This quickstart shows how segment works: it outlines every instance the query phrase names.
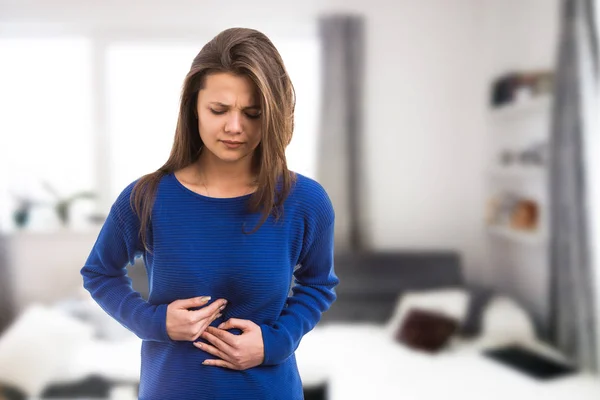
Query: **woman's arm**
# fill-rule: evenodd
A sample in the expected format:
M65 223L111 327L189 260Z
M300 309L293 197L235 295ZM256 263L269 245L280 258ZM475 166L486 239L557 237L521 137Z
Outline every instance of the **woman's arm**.
M306 247L299 266L294 274L295 284L292 290L293 295L288 298L286 305L279 317L274 323L260 325L264 344L264 365L273 365L281 363L291 355L297 348L303 336L315 327L322 315L336 299L334 288L339 282L333 267L333 241L334 225L332 221L325 229L316 234Z
M81 271L83 278L84 285L101 308L115 319L142 339L156 341L171 341L166 331L166 320L167 304L152 305L147 302L133 289L125 268L129 263L133 264L135 258L142 255L138 238L139 223L129 204L128 197L128 190L126 189L112 207L87 260Z

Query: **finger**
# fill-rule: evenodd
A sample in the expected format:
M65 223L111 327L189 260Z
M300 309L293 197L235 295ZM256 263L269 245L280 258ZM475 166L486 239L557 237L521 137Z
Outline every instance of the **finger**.
M220 329L226 330L229 329L238 328L245 332L249 330L253 327L253 325L252 321L241 319L231 318L217 327Z
M198 322L204 319L210 319L212 315L215 315L219 313L226 307L227 301L223 299L220 299L205 307L199 310L194 311L190 311L192 314L192 321Z
M222 351L228 354L233 354L234 348L227 340L232 340L230 339L224 339L220 338L224 335L220 335L220 332L230 335L235 338L236 336L224 331L219 331L219 330L209 326L206 329L202 335L203 338ZM221 336L216 336L218 334Z
M230 362L234 361L230 358L230 355L209 344L200 342L193 342L194 346L214 356L218 357L223 360Z
M239 340L240 335L236 335L231 333L226 330L221 329L210 326L205 329L211 334L215 336L227 344L235 348Z
M177 308L182 309L187 309L191 308L198 307L205 305L211 298L210 296L203 296L199 297L196 297L188 299L177 300Z
M231 369L235 370L239 370L242 368L239 368L233 364L229 362L222 360L214 360L210 359L212 360L206 360L202 363L203 365L214 366Z
M196 323L193 327L194 332L196 332L196 333L192 340L193 341L197 340L205 330L213 321L221 317L223 315L220 313L218 313L214 315L209 319L203 319Z

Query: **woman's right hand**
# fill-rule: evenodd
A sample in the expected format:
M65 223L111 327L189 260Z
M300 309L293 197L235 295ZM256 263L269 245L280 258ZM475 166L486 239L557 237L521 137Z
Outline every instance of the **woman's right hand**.
M221 316L221 312L224 308L227 302L225 299L218 299L208 306L205 306L211 297L203 296L205 297L197 297L189 299L177 300L169 304L167 308L166 325L168 335L172 340L181 341L196 341L209 325L215 320ZM202 307L200 310L190 310L188 309Z

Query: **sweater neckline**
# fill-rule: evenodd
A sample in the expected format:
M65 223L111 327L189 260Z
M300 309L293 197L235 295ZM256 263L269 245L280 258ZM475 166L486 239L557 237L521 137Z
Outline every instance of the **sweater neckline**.
M173 172L168 174L168 175L182 191L186 192L187 194L202 200L207 201L221 203L233 203L243 201L248 199L252 196L254 192L245 195L232 197L213 197L204 195L196 192L190 189L181 183L177 178Z

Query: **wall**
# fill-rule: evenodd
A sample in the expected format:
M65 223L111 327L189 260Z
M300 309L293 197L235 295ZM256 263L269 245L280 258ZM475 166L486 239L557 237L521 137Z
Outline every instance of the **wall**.
M370 227L373 247L386 249L407 248L443 248L460 250L464 258L467 277L473 281L484 281L486 276L482 221L483 211L483 151L486 139L482 133L485 94L478 51L481 45L479 32L480 8L478 1L403 1L396 4L394 13L382 8L369 11L368 70L366 94L367 107L365 148L367 161L366 175L368 179Z

